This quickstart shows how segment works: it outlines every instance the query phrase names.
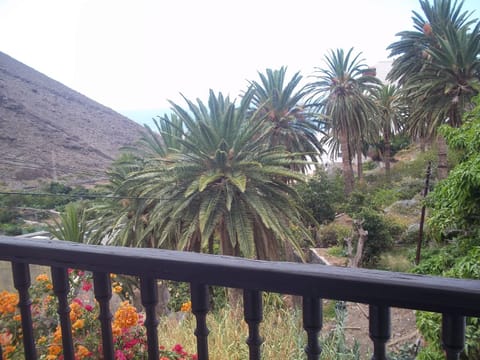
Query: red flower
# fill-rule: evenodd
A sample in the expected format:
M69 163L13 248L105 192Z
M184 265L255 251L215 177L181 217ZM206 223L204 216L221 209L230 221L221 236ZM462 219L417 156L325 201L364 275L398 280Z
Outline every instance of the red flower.
M184 352L183 348L180 344L176 344L172 349L172 351L176 352L178 354L182 355L183 351Z
M91 305L87 304L88 305L84 305L86 306L84 307L86 311L90 312L93 311L93 307Z
M83 307L83 303L82 300L78 298L74 298L73 301L74 302Z
M88 281L83 281L82 284L82 289L85 291L89 291L92 287L92 283Z
M115 353L115 360L127 360L127 359L121 350L116 350Z
M131 340L127 342L126 342L124 347L127 349L134 347L136 344L140 343L140 340L137 338Z

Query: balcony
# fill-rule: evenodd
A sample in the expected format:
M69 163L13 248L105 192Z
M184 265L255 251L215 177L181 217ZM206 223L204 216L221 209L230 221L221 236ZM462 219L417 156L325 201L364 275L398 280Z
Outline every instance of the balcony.
M28 291L30 284L29 264L45 265L51 268L54 291L59 300L59 308L64 358L74 360L73 344L67 299L68 287L67 268L73 268L92 271L94 280L94 295L100 306L100 319L102 331L103 355L105 359L114 359L109 302L111 298L110 273L132 275L140 278L142 303L145 309L146 317L145 325L148 339L148 359L158 359L158 321L155 310L157 302L156 279L163 279L190 283L192 307L197 323L196 331L198 360L209 359L206 315L209 311L208 285L243 289L244 318L249 328L248 345L251 359L261 359L261 337L259 333L259 326L262 320L262 291L302 296L303 326L307 334L306 358L310 360L319 358L321 352L318 337L322 327L322 299L328 299L357 302L369 305L369 329L374 351L372 359L379 360L386 359L386 344L390 336L390 307L395 307L430 311L442 314L442 338L447 360L458 359L464 346L465 316L480 317L480 281L453 279L380 271L283 262L271 262L167 250L95 246L55 240L40 240L6 237L0 237L0 260L12 262L14 284L19 294L19 306L22 317L23 338L26 359L37 359Z

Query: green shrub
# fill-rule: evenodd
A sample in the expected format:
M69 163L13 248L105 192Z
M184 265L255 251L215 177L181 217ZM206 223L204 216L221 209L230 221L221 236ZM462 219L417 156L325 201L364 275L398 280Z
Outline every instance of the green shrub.
M396 191L398 192L398 200L406 200L411 199L418 195L423 193L425 185L425 178L419 178L405 177L395 184Z
M374 161L367 161L363 163L363 170L365 171L369 171L377 168L378 166L376 162Z
M322 224L333 220L340 204L344 201L343 188L343 182L338 173L331 175L322 170L317 170L314 176L306 183L301 183L296 186L297 191L304 204L304 208L313 216L318 223Z
M351 227L345 225L331 222L330 224L322 226L319 230L317 234L317 238L320 239L316 246L323 247L339 246L343 247L344 243L344 238L351 235Z
M413 273L436 275L459 278L480 279L480 237L476 236L472 237L458 238L453 242L445 246L425 251L423 251L421 263L413 269ZM421 350L418 359L443 359L442 355L440 334L441 322L441 318L440 314L424 312L417 312L417 326L420 331L428 343L427 347ZM476 359L480 358L480 322L478 318L467 318L466 337L466 351L462 354L461 359Z
M7 208L5 209L0 208L0 224L14 222L17 217L18 217L18 213L17 212Z
M393 240L391 230L388 222L382 214L372 209L364 208L354 216L355 218L363 221L363 228L368 231L368 237L364 248L363 265L369 267L374 267L378 261L381 253L391 249L393 245Z
M14 224L6 223L8 224L4 224L0 225L0 231L4 233L5 235L10 236L15 236L20 235L23 233L22 228L19 224Z
M402 252L392 251L393 252L388 252L381 254L378 263L377 268L384 270L399 272L406 272L410 271L413 265L411 260Z
M373 193L371 201L373 206L377 209L382 209L392 204L399 199L399 194L398 190L392 187L388 187L390 188L380 188L378 189Z

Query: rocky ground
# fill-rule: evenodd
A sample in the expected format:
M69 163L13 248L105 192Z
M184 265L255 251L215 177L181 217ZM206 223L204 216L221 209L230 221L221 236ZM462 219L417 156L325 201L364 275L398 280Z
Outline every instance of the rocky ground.
M352 347L356 340L360 346L362 357L366 359L370 358L373 346L369 334L369 310L367 304L353 303L346 303L347 314L345 325L345 334L347 342ZM415 344L421 339L415 323L415 314L413 310L405 309L391 308L391 338L387 345L389 351L395 352L407 345ZM346 266L346 258L336 257L328 254L327 249L316 249L316 252L332 266ZM322 332L331 330L335 326L334 322L327 322Z

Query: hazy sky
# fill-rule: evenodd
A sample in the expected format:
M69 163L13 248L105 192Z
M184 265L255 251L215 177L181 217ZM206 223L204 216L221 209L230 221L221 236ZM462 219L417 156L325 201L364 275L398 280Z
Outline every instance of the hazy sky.
M22 62L103 104L120 112L143 109L155 109L167 107L167 98L178 102L180 91L190 98L206 98L209 88L236 96L246 87L247 79L256 79L257 71L287 65L290 73L300 70L304 76L311 74L315 66L321 66L327 49L355 47L371 65L388 58L385 48L394 41L396 32L412 29L411 10L419 9L418 0L278 0L274 1L258 0L150 0L0 0L0 50ZM470 10L480 9L479 0L466 0L465 8ZM480 17L479 10L474 14Z

